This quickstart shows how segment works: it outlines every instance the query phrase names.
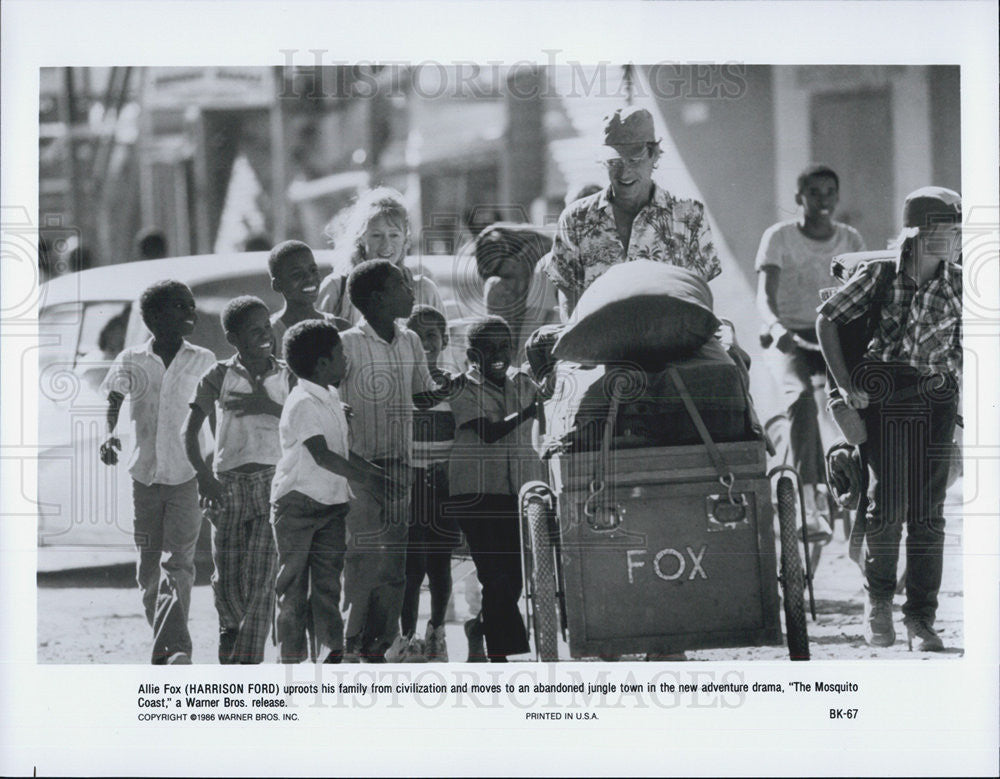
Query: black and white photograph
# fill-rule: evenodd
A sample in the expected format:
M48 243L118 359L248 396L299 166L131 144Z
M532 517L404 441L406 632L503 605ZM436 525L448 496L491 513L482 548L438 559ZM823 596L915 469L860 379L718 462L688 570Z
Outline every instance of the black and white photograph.
M39 661L63 663L318 661L329 657L378 662L593 659L844 659L962 655L961 305L960 76L956 66L321 66L293 63L273 68L47 68L40 71L40 255ZM295 369L280 341L295 323L323 318L381 343L350 348L335 400L351 405L351 454L373 463L395 459L408 467L401 496L353 471L350 492L373 496L377 525L394 536L356 544L346 491L297 481L303 455L288 451L279 419ZM348 512L336 540L348 556L318 573L311 561L313 534L291 541L302 562L285 562L276 500L291 491ZM420 340L396 355L355 302L352 271L372 259L399 267L412 301L393 312ZM866 373L837 380L816 333L821 297L843 290L828 321L846 326L862 315L873 320L856 338ZM871 280L846 286L861 263L869 274L916 252L917 228L937 230L926 299L899 280L882 302ZM173 348L203 347L171 390L153 319L179 295L187 305ZM377 629L362 620L305 639L305 612L382 609L379 587L392 589ZM413 407L415 356L445 390L432 406ZM363 571L393 559L361 605L350 597L353 554ZM491 392L467 410L469 381ZM333 592L323 594L315 577L342 579ZM507 534L472 540L480 523ZM287 487L274 478L278 462L288 462ZM186 437L215 439L191 453Z
M821 34L831 3L622 3L620 38L600 48L616 16L603 4L470 3L483 19L464 18L457 4L292 4L294 24L258 4L206 3L199 43L220 35L221 52L157 40L151 57L129 39L95 56L50 50L14 75L4 55L5 121L3 215L3 520L5 721L27 706L27 723L0 726L0 743L19 746L3 773L317 773L326 746L309 740L341 722L347 773L634 773L782 773L774 734L803 730L798 773L990 775L997 765L997 445L998 247L996 39L971 29L985 3L872 3L830 23L857 36L844 50ZM113 757L123 736L193 747L176 765ZM378 740L411 728L455 727L466 727L452 764L413 731L382 756ZM799 43L720 43L712 31L765 30L786 11ZM703 43L659 47L641 28L678 12ZM504 10L540 20L584 16L564 35L533 30L520 42ZM882 729L930 754L934 729L945 739L926 763L886 754ZM748 759L704 762L712 727L733 737ZM559 730L545 759L501 758L504 728L532 751ZM139 3L126 36L154 40L158 3ZM572 746L626 730L650 740L634 749ZM73 718L109 721L114 732L86 744L86 728L60 740ZM66 24L15 3L10 21L38 30ZM224 762L207 746L227 722L245 724L245 746L227 730ZM657 767L657 733L667 726L680 763ZM266 750L288 736L308 745L288 764ZM112 16L94 14L86 28L114 40ZM510 51L481 37L488 18L510 39ZM50 753L35 721L58 710ZM387 16L394 47L377 38L375 5ZM324 45L308 14L339 24ZM960 9L931 47L936 16ZM163 21L177 32L194 5ZM79 19L79 3L46 3ZM72 761L93 749L90 768Z

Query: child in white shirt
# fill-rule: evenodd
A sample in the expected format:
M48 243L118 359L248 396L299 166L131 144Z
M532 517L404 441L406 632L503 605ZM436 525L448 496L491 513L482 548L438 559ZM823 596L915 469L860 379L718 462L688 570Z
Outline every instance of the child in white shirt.
M344 627L339 605L346 539L346 518L352 496L348 478L373 490L398 491L383 469L349 452L347 419L336 388L345 371L345 360L337 329L331 322L307 319L292 326L285 335L283 349L289 367L299 380L287 398L279 422L279 435L282 452L271 488L272 521L279 568L275 588L278 609L277 634L281 663L296 663L306 658L306 627L311 623L314 640L329 650L323 662L338 663L343 659ZM311 656L319 657L318 646Z

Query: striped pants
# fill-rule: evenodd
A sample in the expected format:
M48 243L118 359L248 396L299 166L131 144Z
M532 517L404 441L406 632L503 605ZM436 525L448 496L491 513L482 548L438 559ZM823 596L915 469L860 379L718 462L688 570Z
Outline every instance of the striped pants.
M270 490L274 467L252 472L220 472L217 477L226 489L225 509L209 514L213 525L212 545L215 568L212 581L215 603L219 617L220 631L237 631L229 657L220 656L220 662L237 664L261 663L273 616L276 555L270 521Z

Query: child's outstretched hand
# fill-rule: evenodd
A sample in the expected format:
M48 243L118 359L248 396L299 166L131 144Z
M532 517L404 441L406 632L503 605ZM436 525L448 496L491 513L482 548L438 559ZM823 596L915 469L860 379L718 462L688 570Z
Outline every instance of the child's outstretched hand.
M377 496L385 496L386 500L394 501L399 499L402 495L399 484L392 477L389 470L386 468L378 467L378 469L366 474L362 482L363 486L372 493Z
M201 508L217 509L221 509L225 507L226 491L225 487L211 474L207 474L202 476L198 476L199 504Z
M459 392L465 388L468 382L468 377L463 373L459 373L448 377L448 383L447 385L450 392L454 394Z
M440 369L436 369L431 372L432 379L439 385L439 392L452 399L463 390L467 383L467 378L464 373L450 374Z
M118 461L117 450L121 451L121 440L114 436L110 436L100 447L99 451L101 461L107 465L116 465Z
M776 348L783 354L790 354L794 352L797 345L796 337L792 332L785 330L778 338L775 343Z

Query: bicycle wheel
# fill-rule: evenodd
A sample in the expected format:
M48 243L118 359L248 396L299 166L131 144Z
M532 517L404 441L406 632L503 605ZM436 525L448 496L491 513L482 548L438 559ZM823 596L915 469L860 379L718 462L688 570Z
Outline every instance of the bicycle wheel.
M798 548L799 538L796 526L796 492L791 478L782 475L777 482L777 495L780 536L780 550L781 572L779 577L782 587L788 648L791 660L806 660L810 659L804 600L804 574Z
M555 526L554 498L548 486L541 482L530 482L521 489L520 507L529 529L531 548L530 578L532 603L532 625L536 650L540 660L544 662L558 661L558 622L556 606L556 582L553 537Z

